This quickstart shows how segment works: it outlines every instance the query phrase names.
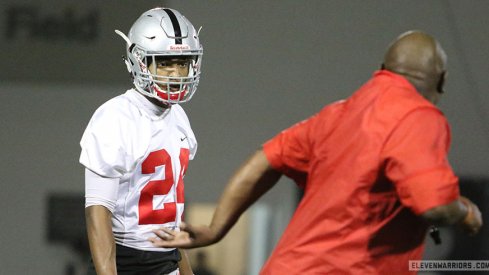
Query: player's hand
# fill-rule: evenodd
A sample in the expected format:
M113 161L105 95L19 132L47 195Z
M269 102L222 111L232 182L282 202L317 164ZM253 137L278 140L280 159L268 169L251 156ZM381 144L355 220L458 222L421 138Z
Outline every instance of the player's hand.
M193 248L205 246L215 243L217 239L215 235L209 226L193 226L183 223L182 223L180 227L180 231L175 231L164 228L157 229L152 231L156 234L156 237L149 238L149 241L153 243L154 246L165 248Z
M460 199L463 204L467 207L468 211L468 212L466 216L463 221L462 220L460 224L461 228L470 234L468 235L474 235L478 233L483 224L482 217L481 213L478 207L471 201L467 198L460 195Z

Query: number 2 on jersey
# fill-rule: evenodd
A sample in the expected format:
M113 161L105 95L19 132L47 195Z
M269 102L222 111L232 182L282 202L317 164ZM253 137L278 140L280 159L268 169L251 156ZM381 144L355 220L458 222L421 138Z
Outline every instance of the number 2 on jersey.
M177 201L164 203L164 209L153 209L153 197L156 195L168 195L174 184L173 169L170 155L164 149L152 152L149 154L142 164L142 174L151 174L155 173L156 167L164 165L165 172L165 176L163 180L153 180L148 182L141 191L138 208L139 214L139 225L150 224L162 224L176 220L176 207L177 203L184 203L184 184L183 179L189 158L189 150L185 148L181 148L179 158L181 169L178 180L176 193Z

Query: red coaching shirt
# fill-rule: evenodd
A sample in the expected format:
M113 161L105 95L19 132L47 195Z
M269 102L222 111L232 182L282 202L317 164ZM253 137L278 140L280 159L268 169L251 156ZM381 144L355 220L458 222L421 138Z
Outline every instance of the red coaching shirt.
M433 105L422 97L406 79L387 70L375 72L374 77L348 99L327 106L316 115L291 127L264 144L264 151L272 166L293 179L304 188L304 196L275 250L263 268L261 274L398 274L409 273L408 261L422 258L427 225L418 215L434 207L450 203L459 196L458 181L447 160L450 137L449 126L443 114Z

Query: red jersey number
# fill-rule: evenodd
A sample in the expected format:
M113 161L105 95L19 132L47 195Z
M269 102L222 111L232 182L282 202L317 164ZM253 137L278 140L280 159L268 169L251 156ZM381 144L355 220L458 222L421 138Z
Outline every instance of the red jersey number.
M164 208L153 210L153 197L156 195L167 195L170 191L175 181L174 181L171 157L166 150L162 149L157 151L151 152L142 164L142 174L154 174L156 167L164 165L165 167L165 176L163 180L153 180L148 182L141 191L138 208L139 214L139 225L150 224L162 224L176 220L176 203L184 203L184 189L183 178L188 164L189 156L189 150L181 147L179 159L181 167L181 171L179 176L176 193L177 195L177 202L172 202L164 203Z

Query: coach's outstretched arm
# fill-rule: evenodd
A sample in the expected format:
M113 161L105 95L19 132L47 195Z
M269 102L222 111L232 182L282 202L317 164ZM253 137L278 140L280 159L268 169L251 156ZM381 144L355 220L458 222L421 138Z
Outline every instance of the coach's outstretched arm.
M272 168L262 150L258 150L237 170L228 183L220 199L212 220L210 226L193 226L184 224L181 228L182 231L178 232L165 229L155 230L155 234L161 238L150 238L155 246L164 247L192 248L210 245L215 243L222 239L237 221L243 212L259 198L274 186L282 174Z

